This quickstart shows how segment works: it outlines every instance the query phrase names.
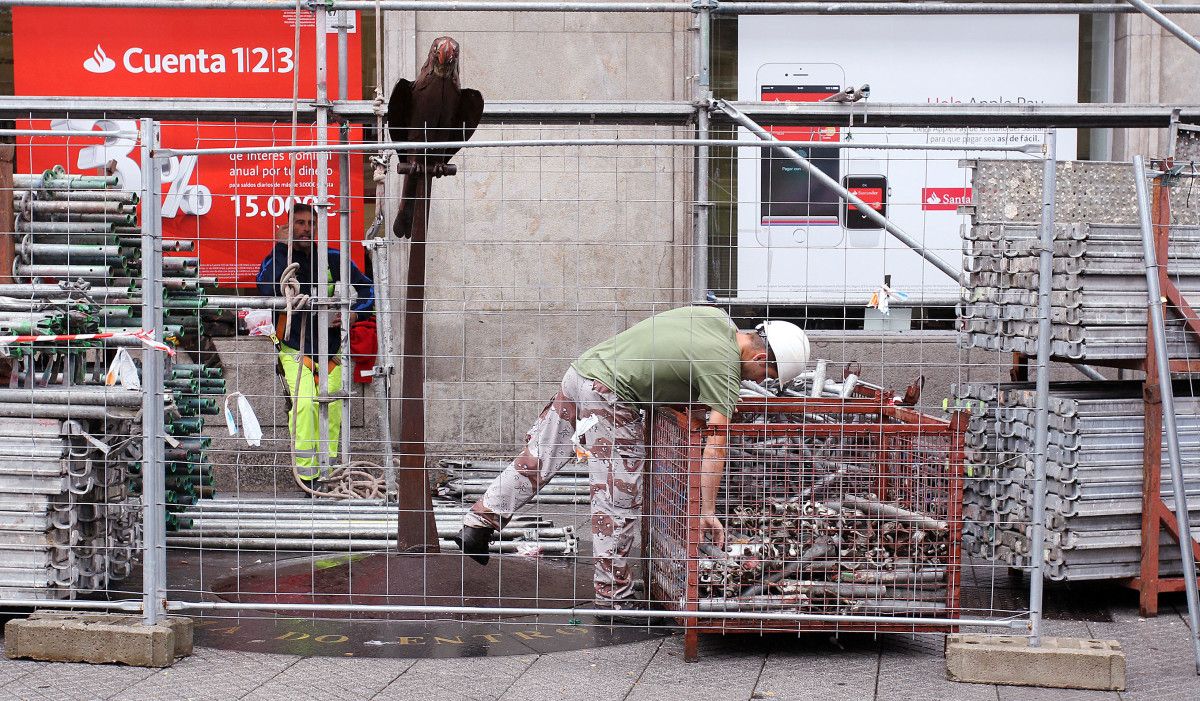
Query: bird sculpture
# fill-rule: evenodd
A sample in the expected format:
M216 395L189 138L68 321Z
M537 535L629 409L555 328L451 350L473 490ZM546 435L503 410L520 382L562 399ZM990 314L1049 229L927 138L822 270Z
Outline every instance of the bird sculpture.
M441 36L433 41L426 60L415 81L399 80L389 98L386 120L392 142L449 141L468 141L480 122L484 107L484 99L478 90L460 88L460 46L452 37ZM411 238L417 216L424 222L428 211L432 178L445 174L445 167L458 148L414 150L401 156L401 163L410 164L402 167L405 177L399 212L394 225L394 233L401 238Z

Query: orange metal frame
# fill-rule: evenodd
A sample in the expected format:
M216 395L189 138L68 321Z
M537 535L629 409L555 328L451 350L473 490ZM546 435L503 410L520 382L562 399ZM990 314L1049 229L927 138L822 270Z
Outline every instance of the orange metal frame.
M1161 496L1162 442L1148 438L1162 436L1162 406L1159 388L1153 336L1147 332L1147 353L1141 368L1146 374L1143 388L1144 406L1144 433L1143 498L1140 576L1127 580L1126 585L1139 591L1139 608L1142 616L1157 616L1160 593L1184 591L1185 583L1183 577L1160 578L1160 535L1163 527L1177 543L1181 537L1173 514ZM1159 281L1165 303L1182 317L1187 328L1200 339L1200 320L1169 276L1167 264L1170 218L1170 189L1161 174L1154 180L1152 210ZM1200 362L1173 359L1170 364L1171 373L1200 373ZM1190 544L1196 556L1200 559L1200 544L1193 539Z
M1150 316L1147 312L1147 350L1145 358L1119 361L1087 361L1096 365L1143 371L1146 375L1143 384L1144 414L1143 493L1140 575L1122 581L1125 585L1139 592L1139 607L1141 615L1151 617L1157 616L1159 594L1184 591L1185 583L1182 577L1160 577L1160 537L1163 528L1178 543L1180 537L1173 513L1161 496L1162 440L1149 440L1150 436L1162 436L1162 410L1153 337L1149 330ZM1152 215L1159 280L1164 302L1180 316L1189 330L1200 338L1200 319L1171 279L1168 270L1168 246L1171 215L1169 186L1162 175L1155 178L1152 191ZM1171 359L1169 366L1172 373L1185 374L1200 374L1200 360ZM1028 359L1022 354L1014 353L1014 363L1011 374L1015 381L1028 380ZM1191 548L1200 560L1200 544L1193 539ZM1170 166L1170 162L1159 162L1165 171Z

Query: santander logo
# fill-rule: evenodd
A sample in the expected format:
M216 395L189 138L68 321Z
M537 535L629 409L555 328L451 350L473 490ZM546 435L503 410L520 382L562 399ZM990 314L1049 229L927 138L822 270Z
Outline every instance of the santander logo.
M972 188L936 187L934 188L923 188L921 193L922 211L955 211L960 206L972 204Z
M106 55L101 46L97 45L95 50L91 56L83 62L83 66L87 71L98 74L102 74L107 73L115 69L116 65L115 61Z

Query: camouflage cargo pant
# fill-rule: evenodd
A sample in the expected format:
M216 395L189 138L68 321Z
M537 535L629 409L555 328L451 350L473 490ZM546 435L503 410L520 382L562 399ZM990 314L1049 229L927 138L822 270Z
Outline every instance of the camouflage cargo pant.
M589 467L594 565L595 601L599 607L630 608L633 602L631 557L639 553L640 529L638 519L642 502L641 479L645 453L644 427L639 412L598 381L585 378L570 367L563 379L560 391L544 409L528 433L526 449L495 479L463 520L467 526L499 528L570 460L583 459ZM574 436L578 423L594 416L597 422L580 437L581 450L577 458Z

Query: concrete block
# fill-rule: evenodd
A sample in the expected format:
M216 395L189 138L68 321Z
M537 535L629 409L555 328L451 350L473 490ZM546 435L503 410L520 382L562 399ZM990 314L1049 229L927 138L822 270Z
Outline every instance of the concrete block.
M192 618L182 616L168 616L162 621L174 632L174 657L185 657L193 654L193 635L194 627ZM46 621L59 620L76 620L80 618L80 614L64 610L45 610L43 611L36 611L29 616L29 620L42 620ZM116 615L123 621L131 618L135 623L141 622L140 616L125 614L103 614L107 615Z
M1126 686L1126 657L1117 641L1044 637L1040 646L1031 648L1026 637L1008 636L993 636L969 634L948 636L945 653L947 676L951 681L974 683L1117 691L1123 691Z
M10 620L5 627L5 652L8 657L61 662L114 663L146 667L169 667L178 656L186 656L192 654L192 623L189 618L169 617L161 623L151 626L144 625L140 616L131 614L38 612L25 619Z
M191 656L193 652L194 626L192 618L181 616L168 616L165 620L165 624L172 629L174 640L174 656L178 658Z

